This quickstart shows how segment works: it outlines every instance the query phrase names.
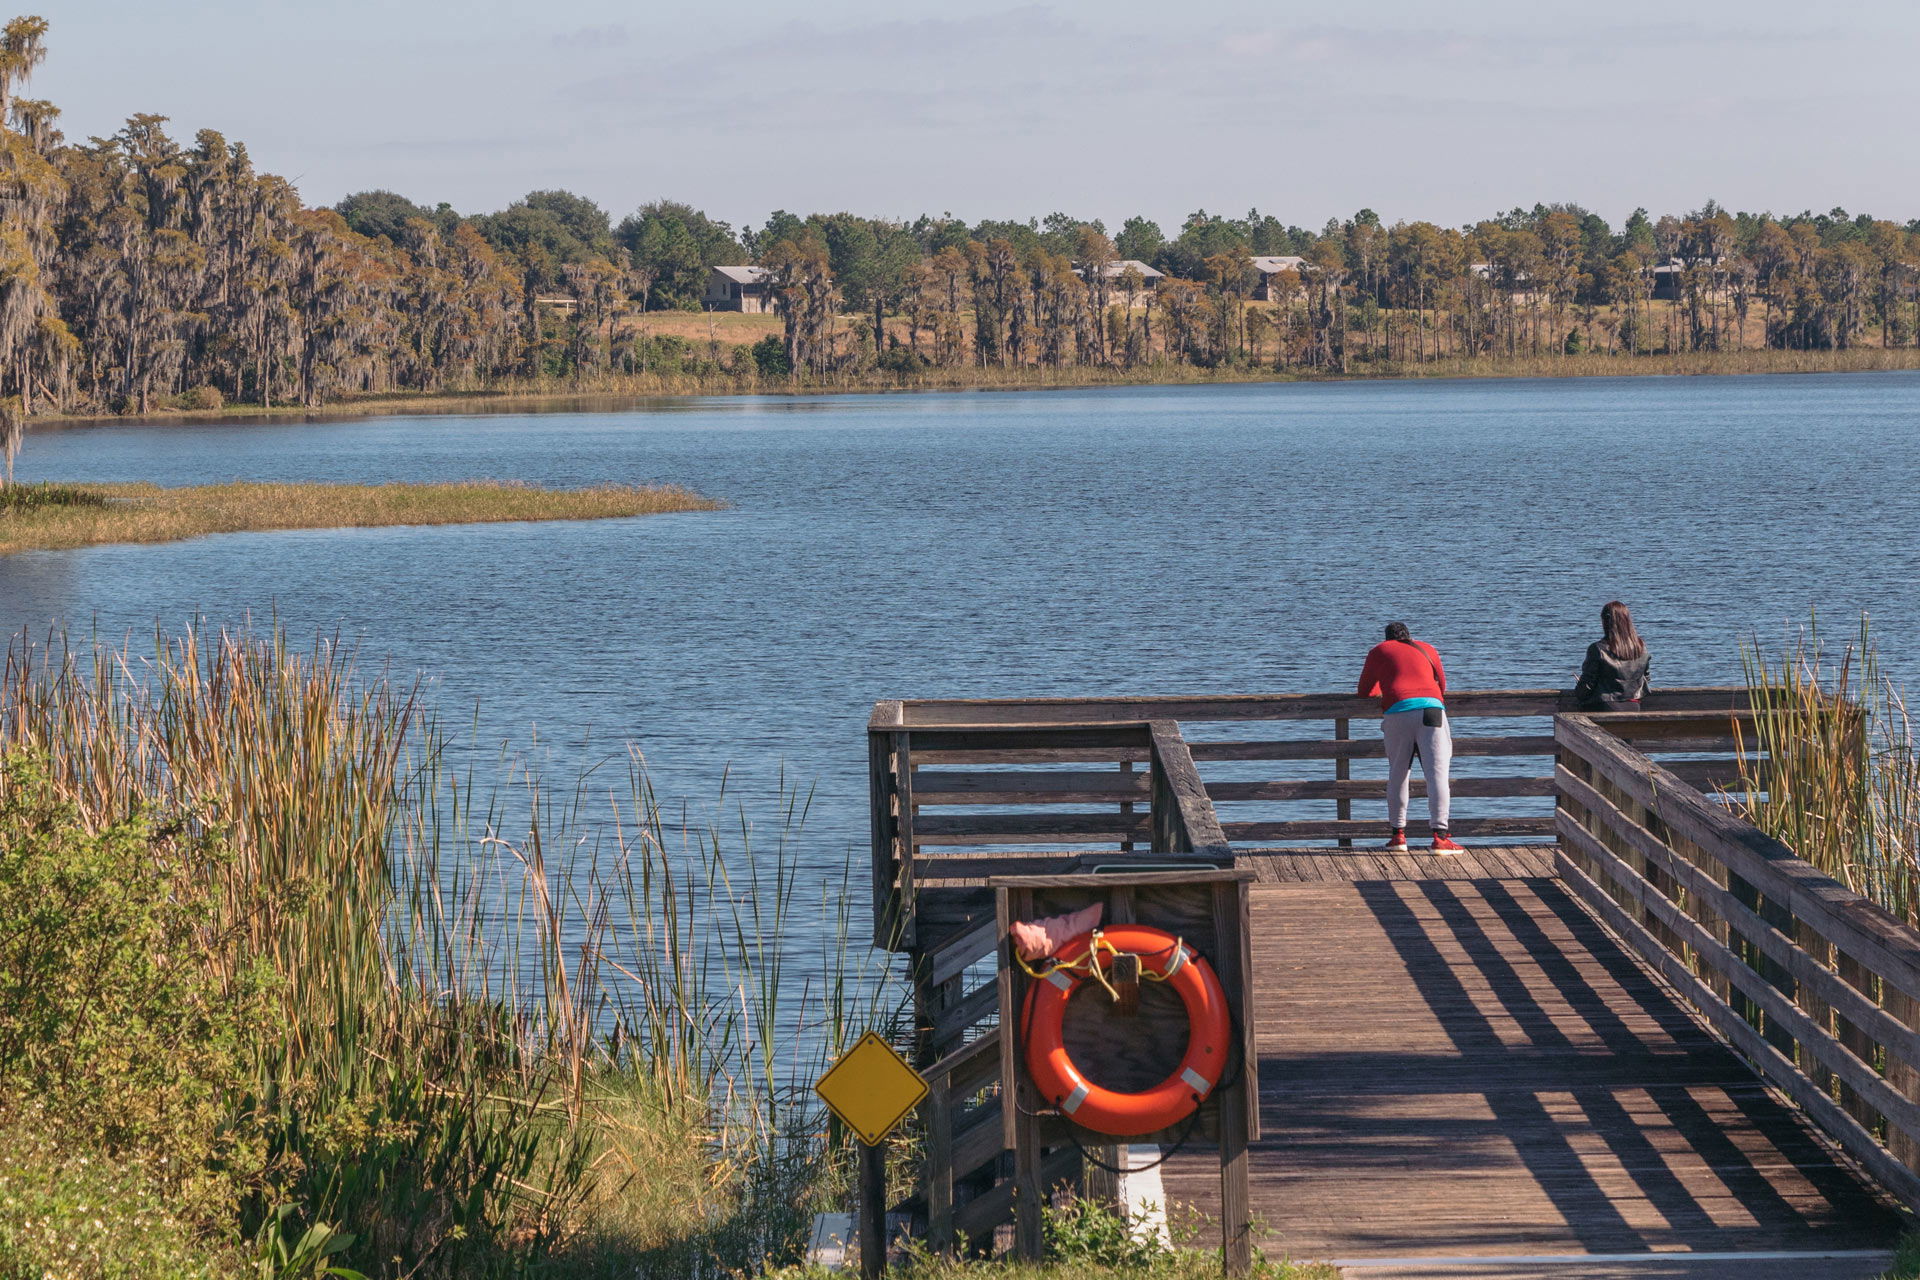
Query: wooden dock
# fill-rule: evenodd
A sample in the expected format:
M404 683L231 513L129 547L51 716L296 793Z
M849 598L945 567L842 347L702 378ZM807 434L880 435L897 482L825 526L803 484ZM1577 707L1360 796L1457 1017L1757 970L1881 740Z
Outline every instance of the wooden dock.
M1689 690L1636 717L1580 717L1544 692L1471 695L1502 723L1473 750L1547 755L1552 774L1492 776L1481 795L1543 798L1544 816L1509 808L1480 819L1483 831L1515 839L1449 856L1335 845L1362 833L1351 806L1384 788L1350 772L1375 744L1348 735L1365 706L1325 694L1285 700L1166 700L1192 721L1338 719L1335 735L1190 742L1147 701L882 705L875 726L876 922L913 966L922 1058L936 1087L924 1118L928 1161L921 1193L901 1206L934 1248L1010 1249L1006 1218L1018 1194L998 1131L998 1035L990 992L999 944L984 876L1192 864L1247 871L1260 1136L1244 1157L1257 1244L1271 1257L1330 1260L1366 1280L1648 1279L1861 1280L1880 1275L1920 1193L1920 937L1739 820L1717 789L1762 786L1765 762L1732 760L1733 721L1752 715L1738 690ZM1176 1150L1159 1172L1174 1211L1219 1216L1223 1181L1213 1150ZM1212 780L1200 774L1199 760L1336 761L1336 779ZM1295 813L1222 823L1215 802L1337 802L1333 819ZM1043 1177L1097 1195L1109 1191L1071 1146L1046 1153ZM968 812L922 817L915 791L948 805L969 796Z
M1499 1256L1537 1258L1660 1252L1809 1253L1887 1249L1899 1231L1896 1213L1812 1128L1583 909L1553 877L1481 878L1465 868L1445 879L1412 864L1390 878L1308 877L1256 886L1252 898L1262 1138L1251 1153L1252 1204L1270 1253L1305 1258L1388 1260ZM1208 1157L1175 1155L1162 1174L1169 1201L1216 1212L1218 1177ZM1310 868L1325 858L1281 854L1270 858L1284 874ZM1879 1258L1862 1261L1855 1275L1878 1275Z

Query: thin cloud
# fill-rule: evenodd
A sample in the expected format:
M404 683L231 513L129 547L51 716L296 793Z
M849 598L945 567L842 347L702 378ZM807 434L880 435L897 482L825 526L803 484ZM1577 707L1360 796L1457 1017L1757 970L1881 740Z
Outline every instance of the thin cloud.
M992 93L1052 77L1055 81L1080 79L1090 61L1119 72L1108 37L1059 20L1038 6L1023 6L970 17L896 20L832 27L813 21L794 21L754 38L580 80L563 90L565 98L607 104L643 102L657 108L683 103L682 115L693 114L693 103L725 107L738 100L743 86L768 89L783 99L780 111L810 113L824 88L853 79L868 86L920 95Z
M567 32L554 34L548 41L554 48L568 51L609 49L625 46L631 42L632 34L625 24L609 24L582 26Z

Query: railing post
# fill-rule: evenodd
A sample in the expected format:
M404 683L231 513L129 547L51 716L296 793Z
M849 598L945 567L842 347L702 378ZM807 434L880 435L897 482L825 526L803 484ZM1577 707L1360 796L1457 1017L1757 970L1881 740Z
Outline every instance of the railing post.
M955 1171L953 1167L953 1124L954 1112L950 1076L942 1074L929 1080L929 1093L923 1112L926 1127L924 1160L927 1209L927 1246L934 1254L945 1256L954 1250Z
M1217 858L1231 858L1233 853L1222 832L1213 805L1177 723L1170 721L1156 721L1149 723L1149 754L1152 771L1151 791L1153 808L1150 824L1154 835L1154 852L1193 854Z
M1900 1054L1889 1044L1886 1075L1889 1083L1903 1098L1920 1103L1920 1064ZM1890 981L1884 981L1882 1002L1890 1016L1906 1027L1920 1030L1920 1001L1915 1000ZM1920 1143L1903 1131L1899 1126L1889 1125L1888 1146L1892 1155L1908 1168L1920 1173Z
M1350 757L1342 754L1335 757L1335 781L1340 782L1351 780ZM1350 719L1342 717L1334 720L1334 740L1342 742L1350 740ZM1351 800L1343 796L1336 799L1336 819L1343 821L1351 820ZM1352 848L1352 837L1341 837L1338 841L1338 848Z
M888 951L895 947L899 920L897 894L895 797L892 734L870 729L868 738L869 746L871 853L870 864L875 946Z
M884 950L901 950L910 947L915 939L911 876L912 843L911 764L902 703L896 699L877 702L868 724L872 899L874 911L874 945Z

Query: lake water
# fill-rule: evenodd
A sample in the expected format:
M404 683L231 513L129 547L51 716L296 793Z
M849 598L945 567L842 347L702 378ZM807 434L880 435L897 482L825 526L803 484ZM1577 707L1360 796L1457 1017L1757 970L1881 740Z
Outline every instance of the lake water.
M231 479L361 481L505 478L558 486L671 481L729 501L729 511L602 522L241 534L171 545L28 554L0 559L0 624L122 632L275 613L294 634L340 631L402 673L425 672L453 721L478 706L477 742L540 742L549 774L565 775L637 742L667 797L711 798L725 770L764 821L777 768L816 790L802 857L824 877L866 840L864 721L875 698L1345 690L1384 621L1403 617L1441 649L1458 688L1567 685L1608 598L1632 603L1663 683L1738 683L1741 636L1781 637L1815 610L1843 636L1867 609L1897 676L1920 677L1920 376L1865 374L1804 377L1347 383L1013 393L680 400L609 412L398 417L257 425L120 425L32 433L19 463L23 478L148 480L171 485Z

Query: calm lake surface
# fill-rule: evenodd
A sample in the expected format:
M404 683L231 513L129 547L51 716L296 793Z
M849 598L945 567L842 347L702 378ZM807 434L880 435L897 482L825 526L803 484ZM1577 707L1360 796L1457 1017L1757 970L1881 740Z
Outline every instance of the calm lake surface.
M801 857L824 879L865 839L864 719L876 698L1344 690L1384 621L1402 617L1443 652L1457 687L1568 685L1607 598L1630 601L1653 650L1656 682L1738 683L1741 636L1778 641L1815 611L1843 638L1867 609L1896 676L1920 678L1920 375L1802 377L1355 383L1017 393L677 400L619 412L400 417L271 425L128 425L33 433L20 460L22 477L193 483L227 479L376 481L505 478L556 486L672 481L730 501L730 511L598 522L253 534L0 558L0 624L117 634L276 614L294 635L339 631L399 673L429 676L438 706L479 746L537 743L548 776L564 779L637 743L666 798L710 803L726 770L755 821L772 823L777 775L816 788Z

